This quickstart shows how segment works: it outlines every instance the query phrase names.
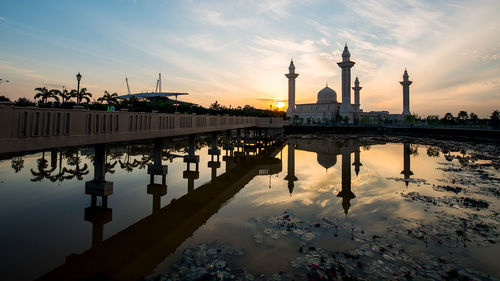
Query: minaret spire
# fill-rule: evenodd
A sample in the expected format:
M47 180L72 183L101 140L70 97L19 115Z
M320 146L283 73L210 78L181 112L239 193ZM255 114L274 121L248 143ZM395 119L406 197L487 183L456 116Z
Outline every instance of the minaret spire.
M342 70L342 103L339 112L342 117L347 117L350 123L354 122L353 121L353 111L351 105L351 69L354 65L356 63L350 60L350 55L346 42L342 55L342 62L339 62L338 65Z
M358 85L360 85L358 77L357 76L354 83L355 85L356 86L352 88L354 91L354 96L355 102L354 100L354 105L359 107L360 105L360 90L363 88Z
M403 116L407 115L411 115L410 109L409 106L409 87L412 83L413 82L409 80L409 76L406 67L403 76L403 81L400 81L400 83L403 87L403 110L402 114Z
M285 74L285 75L288 79L288 100L287 117L290 117L292 121L294 116L295 110L295 80L298 76L299 74L295 72L295 67L293 62L293 58L292 57L289 67L289 73Z

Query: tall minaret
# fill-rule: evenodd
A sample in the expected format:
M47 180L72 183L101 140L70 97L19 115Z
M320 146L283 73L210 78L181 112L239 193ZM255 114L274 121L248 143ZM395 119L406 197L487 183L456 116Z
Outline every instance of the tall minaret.
M342 103L339 111L341 116L345 117L349 117L349 121L351 124L353 120L351 102L351 73L350 69L354 66L355 62L350 61L350 54L346 43L342 56L342 62L339 62L338 65L342 70Z
M299 74L295 72L295 67L292 59L289 68L289 73L285 74L285 75L288 79L288 100L287 117L293 118L294 116L293 117L295 110L295 80L298 76Z
M354 91L354 100L355 98L354 104L358 106L359 109L360 103L360 90L363 88L358 85L360 84L357 76L354 83L355 85L356 86L352 88Z
M411 115L411 113L409 107L409 87L412 83L413 82L409 80L409 76L406 69L405 69L403 77L403 81L400 82L400 83L403 87L403 110L402 114L403 116L407 115Z

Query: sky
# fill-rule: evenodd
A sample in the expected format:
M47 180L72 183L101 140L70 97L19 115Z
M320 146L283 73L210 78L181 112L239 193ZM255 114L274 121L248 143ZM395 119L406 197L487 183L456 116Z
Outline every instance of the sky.
M296 81L296 104L315 102L317 93L327 84L337 92L337 98L341 99L340 70L336 63L340 61L344 43L348 44L353 62L352 78L359 77L361 88L361 107L364 111L387 110L392 113L402 113L402 87L399 83L406 67L413 83L410 89L410 110L419 115L457 113L461 110L475 113L482 117L489 117L492 111L500 109L500 0L464 0L434 1L420 0L279 0L267 1L247 0L193 1L147 0L69 1L3 0L0 12L0 78L10 82L0 84L0 94L13 99L35 96L34 88L43 86L57 89L76 88L76 73L82 73L81 87L86 87L97 99L105 91L127 94L125 76L129 81L132 92L154 91L158 74L162 73L162 91L190 93L183 100L207 106L214 102L233 107L248 105L265 108L287 99L287 80L285 75L292 57L299 76Z

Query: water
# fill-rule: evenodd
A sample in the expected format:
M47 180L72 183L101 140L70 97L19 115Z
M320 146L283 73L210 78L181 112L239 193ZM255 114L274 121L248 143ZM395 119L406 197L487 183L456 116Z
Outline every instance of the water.
M212 141L209 137L198 139L194 153L200 157L198 173L193 162L188 167L181 156L190 153L188 139L164 140L163 164L168 165L167 186L151 185L147 167L154 159L152 142L107 146L106 180L113 183L113 193L105 199L97 197L95 203L85 191L85 183L94 177L94 150L90 148L43 152L0 160L0 273L3 280L59 279L81 279L75 277L127 280L191 280L208 277L232 280L322 280L347 277L366 279L405 279L410 276L423 279L456 278L468 277L487 280L500 276L496 261L499 256L500 196L499 145L397 137L320 135L316 136L291 136L264 149L247 147L248 156L222 157L230 152L223 150L224 137L219 138L220 157L208 155ZM161 176L155 176L155 183L161 183Z

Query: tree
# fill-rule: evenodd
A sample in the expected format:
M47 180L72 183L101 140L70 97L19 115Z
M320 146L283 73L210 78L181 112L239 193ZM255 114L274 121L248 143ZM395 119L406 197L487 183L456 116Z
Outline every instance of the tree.
M211 104L209 108L214 110L217 111L221 109L221 105L219 104L217 100L215 102ZM246 105L245 108L246 109L248 105Z
M69 101L72 97L71 93L67 90L68 89L63 88L63 91L57 91L57 95L62 98L61 99L63 104Z
M22 97L24 98L19 98L19 99L15 101L15 105L18 106L23 107L30 106L34 106L35 104L35 103L31 101L26 98Z
M34 99L40 98L44 104L47 103L47 102L49 98L53 98L58 101L59 101L59 98L57 96L56 90L49 90L45 87L40 88L40 87L34 89L36 90L37 92L34 97Z
M105 102L109 103L110 102L116 103L117 101L117 93L110 94L108 91L104 91L104 95L96 100L101 103L105 101Z
M10 101L10 99L9 98L4 96L0 96L0 101Z
M468 117L468 113L465 111L460 111L457 116L457 120L458 118L459 123L463 124L467 121Z
M477 116L475 113L471 112L469 116L470 121L474 124L476 124L479 120L478 114Z
M499 110L495 110L492 114L490 118L490 122L492 127L500 127L500 112Z
M427 124L439 124L439 116L437 115L428 115L426 119Z
M450 113L446 113L441 121L445 124L452 125L454 122L454 118L452 114Z
M413 114L408 114L410 115L405 115L405 123L408 124L414 124L416 122L417 118L417 116Z
M361 119L361 124L364 125L371 123L371 118L367 115L363 115L363 117Z
M77 90L70 90L72 91L70 93L72 97L76 97L77 101L77 105L78 105L83 101L81 100L86 100L87 103L90 102L90 97L92 97L92 94L88 92L86 88L82 88L79 93Z

